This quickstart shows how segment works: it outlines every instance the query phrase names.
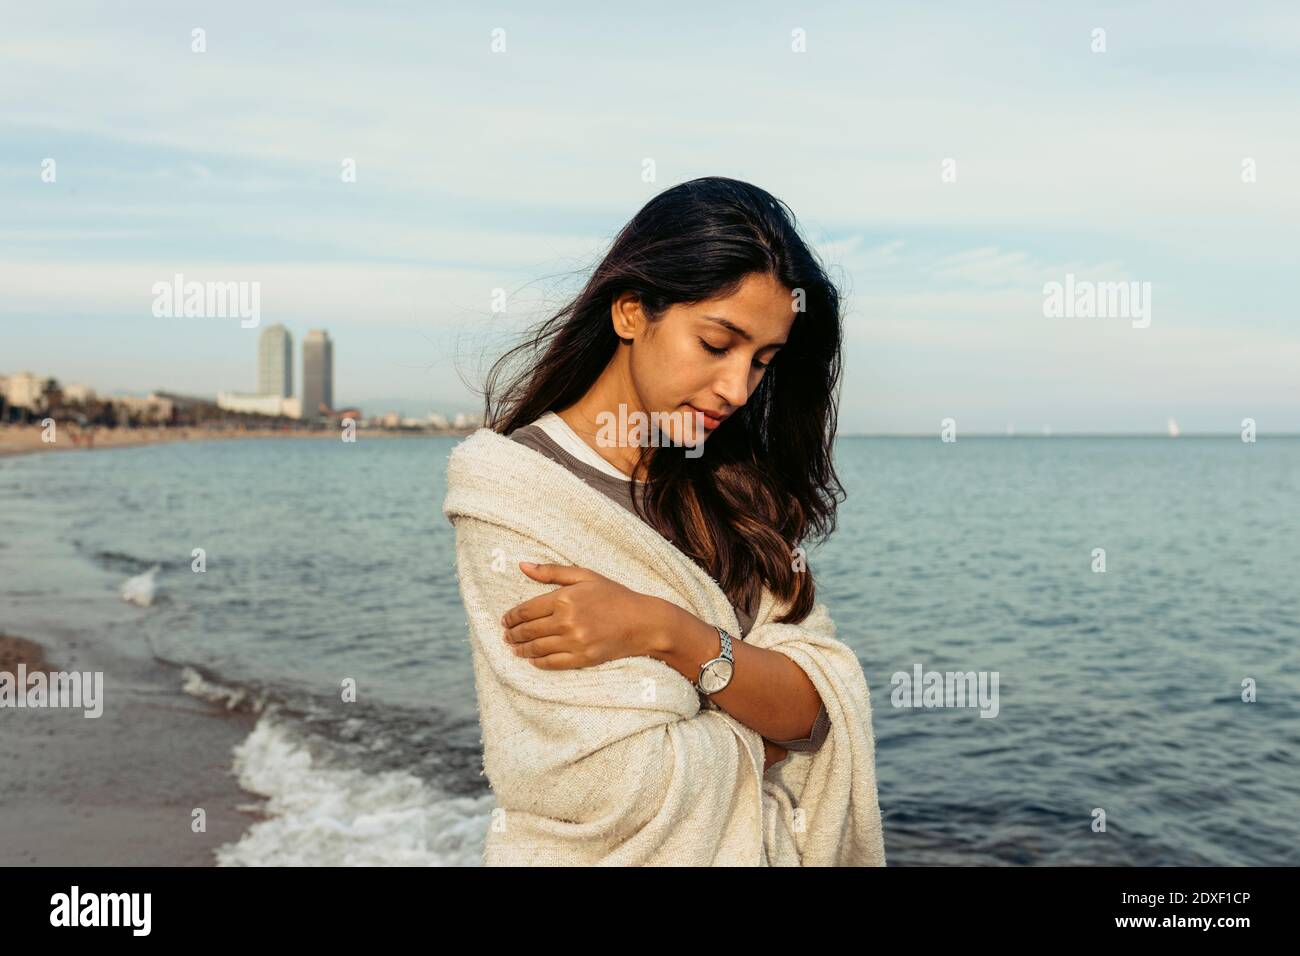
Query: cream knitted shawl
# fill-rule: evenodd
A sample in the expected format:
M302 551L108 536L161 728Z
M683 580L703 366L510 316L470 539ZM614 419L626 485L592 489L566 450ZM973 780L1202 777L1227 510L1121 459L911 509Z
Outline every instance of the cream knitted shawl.
M497 799L483 853L485 865L885 865L874 765L874 740L868 687L855 653L837 639L824 603L799 625L777 623L775 597L765 588L747 643L785 653L807 673L828 709L831 730L819 751L792 754L765 772L762 737L722 710L702 709L694 685L666 663L644 655L585 668L546 671L513 654L503 641L500 618L508 608L556 587L531 580L518 567L519 560L582 566L642 593L667 600L736 635L740 628L729 599L709 574L644 522L550 459L485 427L455 446L449 458L443 513L455 526L457 571L467 615L482 733L484 771Z

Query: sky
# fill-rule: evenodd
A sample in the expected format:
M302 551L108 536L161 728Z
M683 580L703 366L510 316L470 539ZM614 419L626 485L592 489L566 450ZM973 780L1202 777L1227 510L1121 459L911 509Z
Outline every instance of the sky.
M61 3L10 5L0 37L0 375L26 369L109 392L161 389L199 395L256 389L256 335L275 321L294 332L296 380L304 333L323 327L335 342L335 405L419 415L482 408L471 387L493 358L575 291L618 231L654 194L695 176L724 175L753 182L786 201L847 298L840 434L936 434L950 417L960 434L1163 433L1171 416L1185 433L1235 433L1249 416L1263 433L1300 433L1300 318L1294 293L1300 255L1300 9L1293 4L1136 3L1071 5L854 3L450 4ZM180 273L187 281L260 283L260 326L244 329L238 317L154 315L154 284ZM1044 283L1084 280L1149 287L1149 325L1123 316L1044 316ZM505 290L505 311L492 311L494 290Z

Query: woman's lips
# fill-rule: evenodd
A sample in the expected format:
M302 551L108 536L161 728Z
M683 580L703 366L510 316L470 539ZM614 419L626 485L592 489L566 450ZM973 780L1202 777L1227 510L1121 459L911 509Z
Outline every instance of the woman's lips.
M696 407L688 403L688 407L702 416L705 427L711 430L716 429L721 423L722 419L711 415Z

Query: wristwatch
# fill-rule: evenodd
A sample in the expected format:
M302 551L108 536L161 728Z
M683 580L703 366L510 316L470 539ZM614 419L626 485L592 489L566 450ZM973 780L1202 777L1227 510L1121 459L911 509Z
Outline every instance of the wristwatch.
M734 673L734 662L731 649L732 640L731 635L719 626L713 625L720 635L721 647L720 656L708 661L701 666L699 677L695 683L697 690L707 697L726 688L730 682Z

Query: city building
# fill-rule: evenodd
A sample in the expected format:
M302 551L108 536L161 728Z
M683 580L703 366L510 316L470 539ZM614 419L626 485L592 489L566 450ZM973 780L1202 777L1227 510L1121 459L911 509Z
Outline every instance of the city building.
M274 394L242 393L219 391L217 397L217 408L242 413L295 418L302 417L299 399Z
M453 427L459 429L475 427L481 427L483 422L483 413L478 411L467 413L457 413L453 421Z
M28 371L24 371L6 377L4 385L5 397L11 406L39 410L42 406L41 399L44 394L47 380Z
M146 397L126 396L114 396L111 400L124 415L118 415L120 419L132 418L145 424L171 424L175 419L175 403L169 398L155 392Z
M283 324L276 324L268 327L260 334L258 348L258 394L288 397L293 395L292 355L293 347L291 334Z
M63 388L63 397L66 402L73 404L87 404L96 401L96 392L91 388L83 384L69 384Z
M320 330L310 330L304 339L302 345L303 367L301 404L302 418L309 420L315 420L327 414L334 407L333 384L333 361L332 344L327 332Z
M165 391L154 391L152 395L170 402L176 420L192 423L204 416L215 407L213 402L208 398Z

